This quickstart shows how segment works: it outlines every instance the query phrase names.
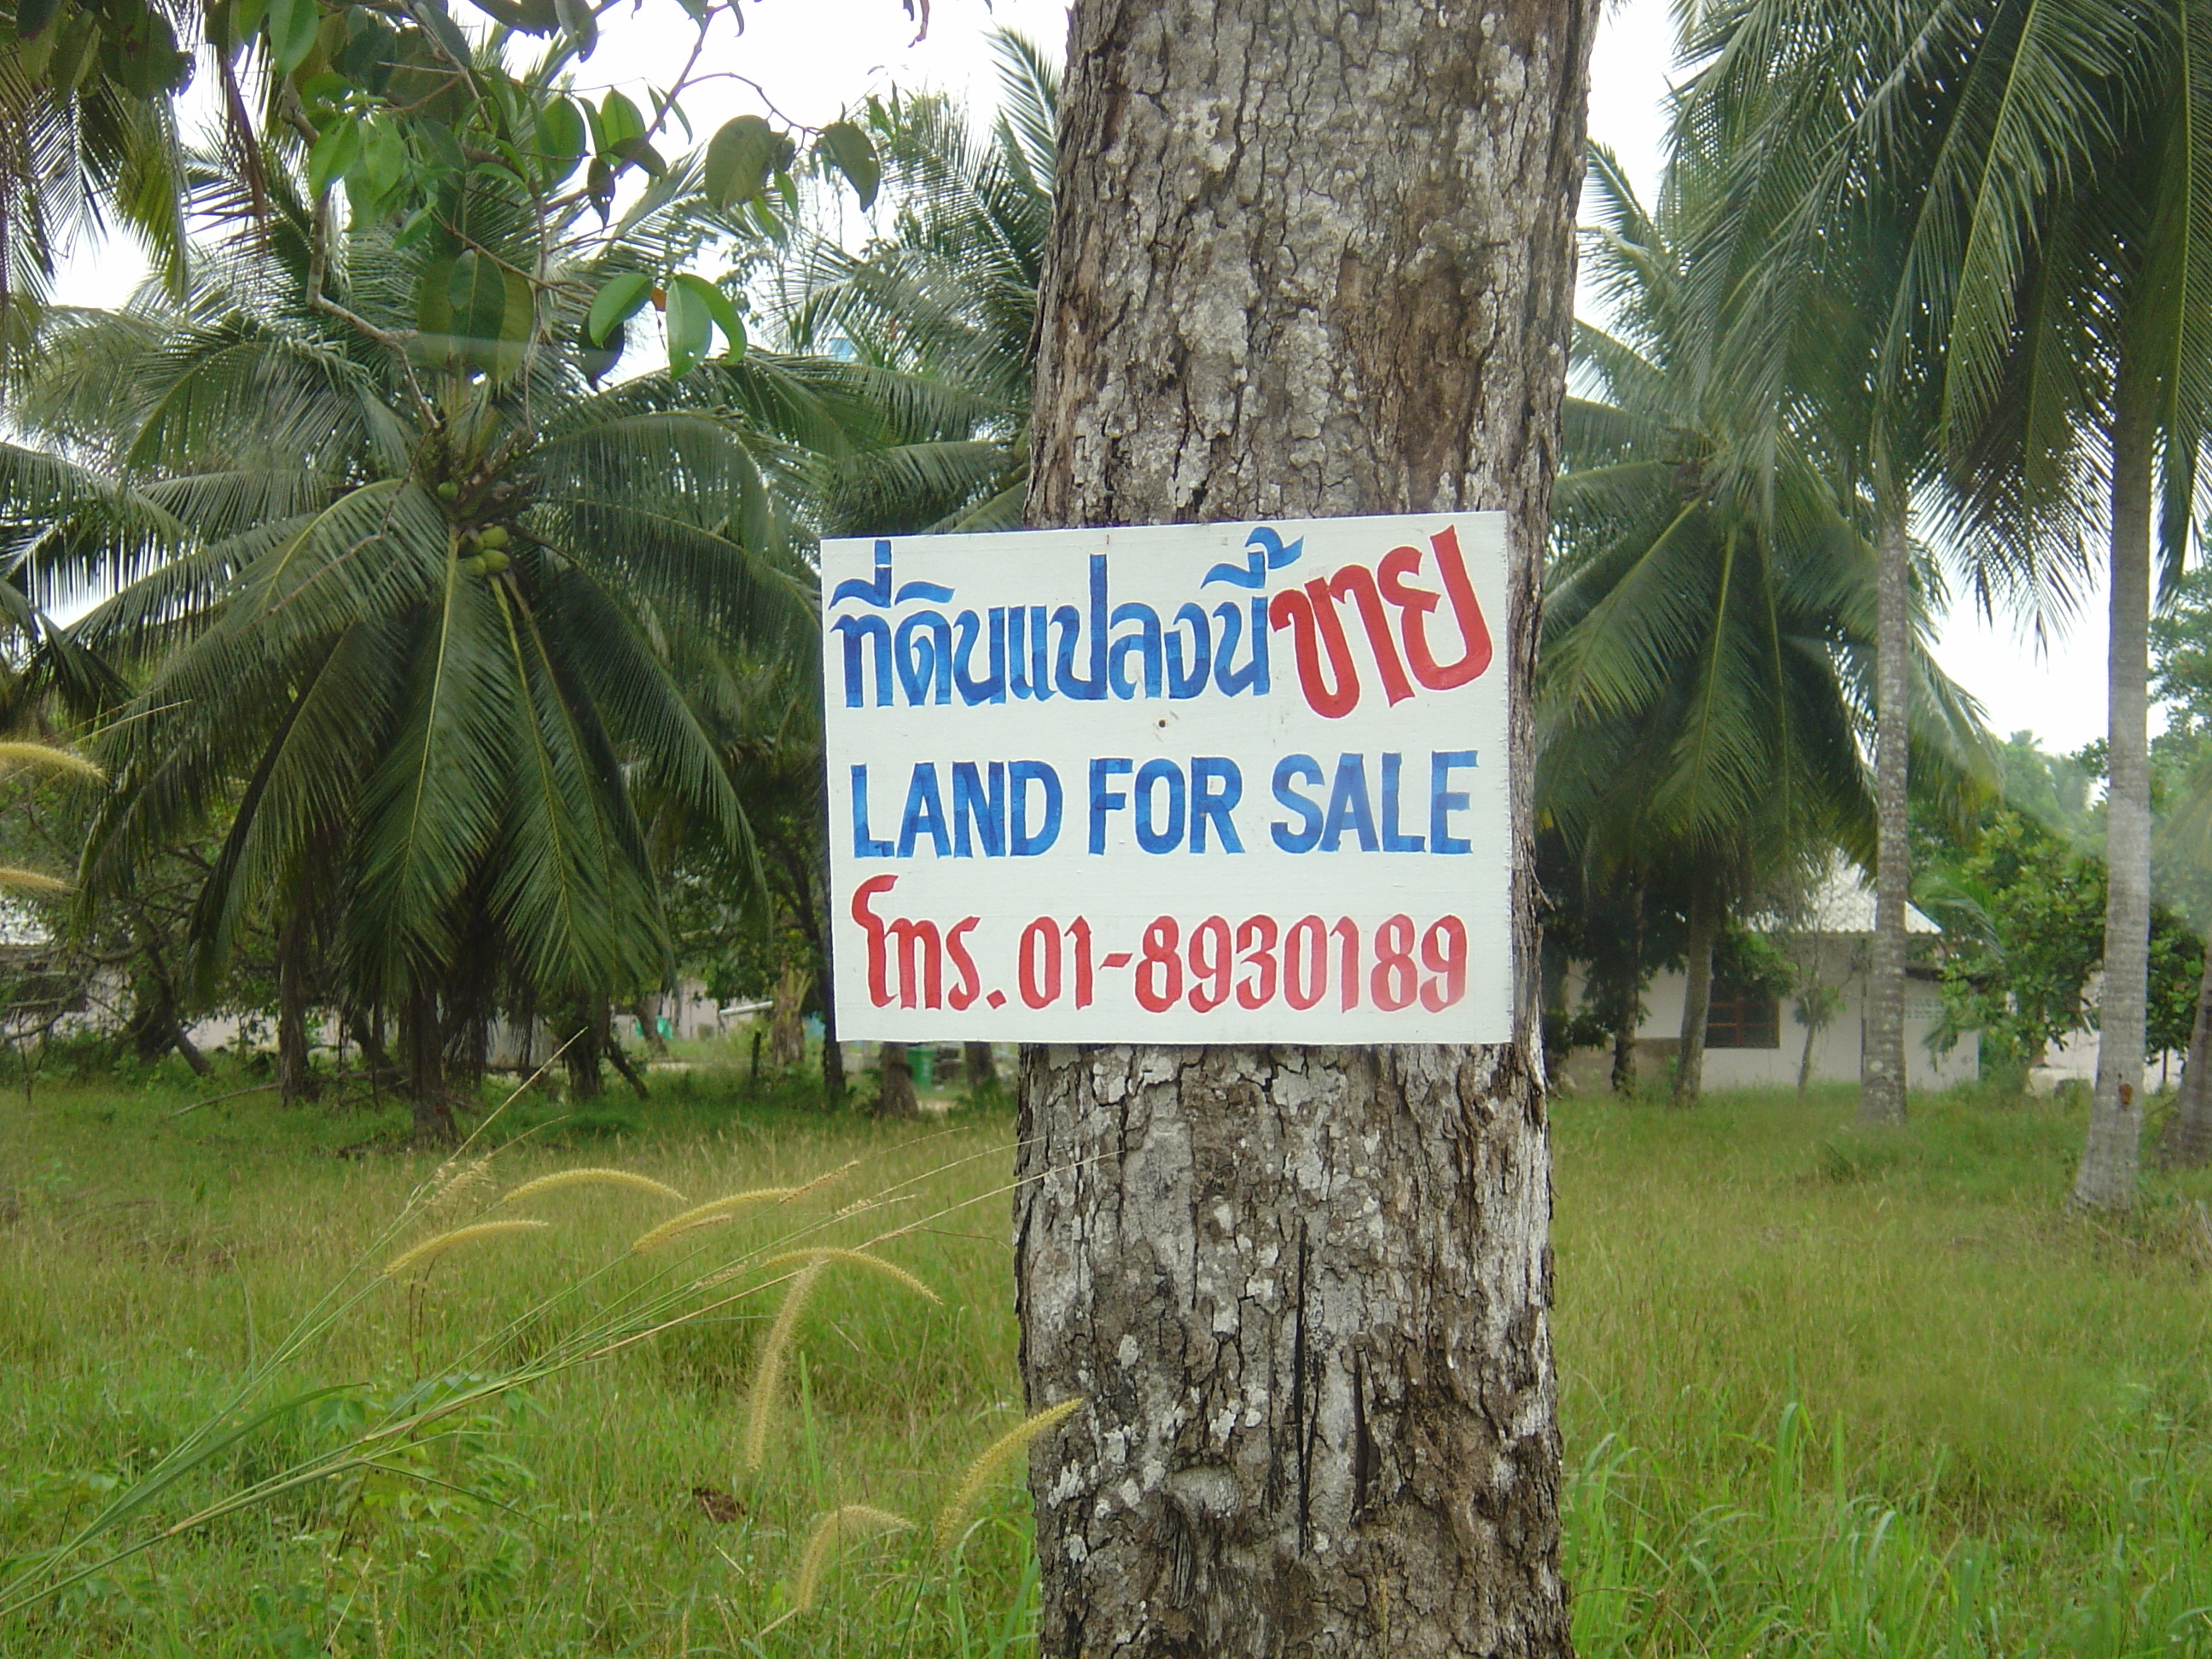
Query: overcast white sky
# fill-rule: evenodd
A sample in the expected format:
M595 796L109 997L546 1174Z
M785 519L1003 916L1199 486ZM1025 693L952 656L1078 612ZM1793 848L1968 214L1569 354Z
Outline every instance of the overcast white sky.
M894 0L760 0L745 7L745 31L721 33L709 59L720 73L756 82L788 118L817 126L877 89L926 83L962 92L978 105L993 97L994 72L984 36L996 25L1020 29L1059 52L1065 37L1066 0L934 0L927 39L915 41L916 27ZM2003 618L1992 625L1959 606L1944 623L1937 653L1946 670L1983 702L1998 733L2030 729L2047 748L2073 749L2105 732L2103 592L2094 592L2047 655L2039 653ZM1590 134L1612 146L1647 191L1660 167L1673 42L1668 0L1616 0L1594 48ZM690 46L690 27L670 0L639 0L639 17L623 17L580 77L586 87L672 77ZM112 246L85 249L72 264L60 292L74 304L116 304L128 295L143 265L131 250ZM763 107L759 95L736 78L708 81L685 101L702 137L731 115Z

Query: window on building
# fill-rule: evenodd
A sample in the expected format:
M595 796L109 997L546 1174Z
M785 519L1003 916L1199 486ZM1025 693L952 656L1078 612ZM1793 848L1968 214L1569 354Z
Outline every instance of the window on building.
M1780 1048L1778 997L1773 993L1756 987L1735 985L1715 980L1711 994L1706 1030L1706 1046L1710 1048L1774 1049Z

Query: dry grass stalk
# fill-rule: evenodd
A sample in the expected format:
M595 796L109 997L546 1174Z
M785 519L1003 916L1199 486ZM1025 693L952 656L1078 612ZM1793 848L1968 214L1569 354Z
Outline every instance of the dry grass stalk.
M793 1616L812 1609L822 1577L836 1547L845 1534L869 1536L909 1529L913 1523L901 1516L867 1504L846 1504L824 1513L813 1526L793 1589Z
M940 1552L951 1551L983 1489L1007 1462L1032 1442L1088 1404L1086 1398L1078 1395L1030 1417L991 1443L970 1465L959 1486L939 1514L935 1523L935 1542Z
M414 1266L427 1266L456 1246L482 1239L520 1232L546 1230L550 1224L532 1218L482 1222L465 1225L419 1243L388 1262L381 1271L386 1277L394 1276Z
M943 1299L922 1279L896 1264L863 1250L827 1247L817 1247L781 1253L759 1263L757 1271L770 1272L801 1262L817 1263L835 1261L868 1267L913 1291L939 1306Z
M743 1467L749 1473L757 1469L764 1458L766 1438L785 1359L799 1318L825 1265L817 1254L794 1274L762 1350L750 1396Z
M860 1160L854 1158L797 1187L788 1189L779 1201L789 1203L837 1182L858 1166Z
M591 1167L568 1170L543 1176L518 1186L501 1196L501 1204L511 1205L545 1194L581 1185L617 1186L650 1194L676 1203L684 1202L684 1194L669 1185L633 1171L612 1168Z
M639 1237L629 1247L634 1253L647 1253L661 1247L679 1236L702 1226L729 1219L734 1212L751 1205L784 1200L797 1195L799 1188L762 1188L742 1192L702 1204L669 1218Z

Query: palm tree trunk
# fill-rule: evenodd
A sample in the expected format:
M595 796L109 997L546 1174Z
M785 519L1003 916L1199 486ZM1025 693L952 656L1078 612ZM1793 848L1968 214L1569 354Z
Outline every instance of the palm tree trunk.
M413 1136L419 1144L443 1144L454 1139L455 1127L444 1079L444 1025L434 990L418 987L410 989L402 1006L400 1039L407 1070L407 1086L413 1103Z
M2160 1135L2156 1148L2159 1163L2168 1168L2198 1167L2212 1160L2212 1077L2207 1077L2212 1071L2212 948L2208 948L2184 1071L2172 1114Z
M2140 1156L2150 915L2148 737L2148 633L2150 598L2154 416L2147 395L2151 388L2129 356L2124 354L2117 387L2112 454L2108 682L2107 898L2097 1079L2084 1152L2073 1188L2074 1202L2087 1209L2123 1210L2134 1202Z
M1693 877L1685 952L1685 988L1672 1103L1678 1107L1693 1105L1700 1097L1713 960L1720 916L1720 890L1717 879L1702 870Z
M875 1109L877 1117L912 1119L919 1115L919 1107L908 1054L908 1044L887 1042L882 1044L879 1060L879 1086Z
M1636 1085L1635 1041L1641 1006L1644 942L1646 915L1646 884L1639 873L1631 890L1632 915L1628 956L1614 1012L1610 1087L1617 1096L1632 1095Z
M1596 0L1491 0L1480 15L1407 0L1346 9L1332 0L1075 0L1053 228L1040 303L1029 521L1052 527L1492 508L1508 514L1504 649L1512 808L1513 1040L1496 1046L1027 1046L1021 1066L1015 1237L1024 1383L1033 1407L1085 1395L1086 1408L1030 1449L1043 1659L1115 1654L1430 1659L1480 1652L1540 1659L1571 1650L1558 1552L1559 1438L1547 1322L1549 1194L1529 808L1532 645L1571 296L1574 208L1586 160L1581 120Z
M599 999L583 999L575 1003L570 1024L570 1037L562 1053L568 1075L568 1093L573 1100L597 1099L603 1091L601 1041L602 1024L598 1017Z
M292 910L283 926L278 940L277 1080L282 1104L292 1105L313 1097L315 1091L307 1029L306 1006L309 994L311 929L307 908L303 899L295 894Z
M1869 959L1858 1117L1863 1125L1896 1125L1907 1120L1905 1029L1907 952L1905 917L1910 881L1907 826L1909 730L1907 712L1910 636L1908 502L1893 485L1881 503L1877 550L1876 753L1877 852L1875 921Z

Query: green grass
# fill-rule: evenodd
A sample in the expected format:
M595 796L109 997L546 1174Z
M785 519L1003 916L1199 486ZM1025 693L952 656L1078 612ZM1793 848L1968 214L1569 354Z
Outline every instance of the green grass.
M2119 1224L2069 1218L2061 1205L2082 1125L2069 1111L1952 1099L1918 1101L1910 1131L1864 1138L1842 1092L1718 1097L1692 1115L1598 1099L1557 1105L1557 1346L1569 1462L1565 1553L1583 1655L2212 1655L2212 1368L2207 1368L2212 1181L2153 1179L2141 1213ZM882 1247L945 1297L936 1308L878 1276L831 1266L808 1308L764 1468L738 1468L751 1369L779 1288L450 1419L396 1469L319 1482L121 1564L0 1629L4 1655L985 1655L1025 1650L1035 1612L1019 1486L996 1481L957 1561L934 1554L929 1525L971 1456L1018 1419L1006 1258L1011 1115L994 1107L895 1127L755 1092L704 1052L641 1105L615 1097L580 1121L528 1097L495 1124L495 1179L378 1247L380 1261L531 1176L589 1163L632 1167L701 1199L862 1162L807 1218L908 1182L910 1203L830 1222L814 1240L851 1243L908 1219L926 1225ZM265 1095L176 1112L226 1085L50 1079L1 1109L0 1557L61 1538L194 1427L398 1213L438 1161L401 1148L398 1109L279 1110ZM164 1518L342 1440L391 1404L528 1362L588 1316L580 1303L511 1328L538 1297L587 1278L669 1209L646 1194L583 1188L528 1206L553 1229L459 1248L419 1291L382 1284L270 1381L270 1395L356 1384L240 1442L162 1505ZM850 1502L912 1516L914 1532L847 1546L811 1612L777 1626L813 1518ZM699 1266L773 1249L795 1217L776 1210L702 1236ZM605 1298L654 1270L622 1259L592 1292Z

